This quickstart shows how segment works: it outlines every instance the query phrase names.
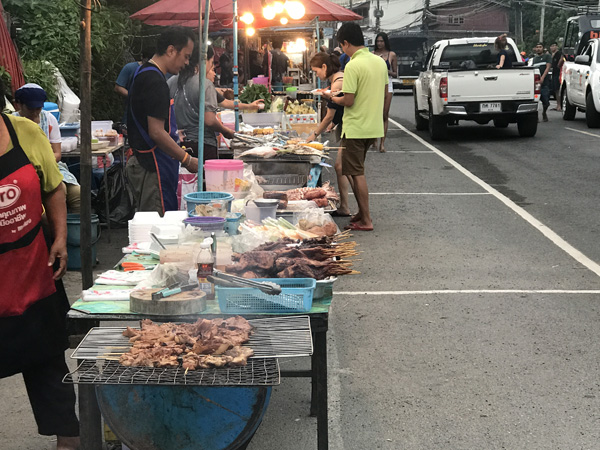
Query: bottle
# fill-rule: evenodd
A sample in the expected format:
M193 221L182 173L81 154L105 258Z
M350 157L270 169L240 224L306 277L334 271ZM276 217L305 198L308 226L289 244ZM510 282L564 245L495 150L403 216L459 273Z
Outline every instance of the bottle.
M196 259L197 269L197 276L200 289L206 293L206 299L215 299L214 285L208 281L207 277L213 274L214 262L214 256L211 251L211 244L207 242L203 242L200 246L200 250L197 255Z

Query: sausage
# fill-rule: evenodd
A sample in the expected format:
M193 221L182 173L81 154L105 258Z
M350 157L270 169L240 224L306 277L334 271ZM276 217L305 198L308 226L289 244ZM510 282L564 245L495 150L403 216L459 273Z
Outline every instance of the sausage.
M314 201L318 208L326 208L328 205L329 204L327 199L324 197L320 198L315 198L311 200Z
M314 199L326 197L327 193L324 189L318 188L316 188L304 194L304 198L307 200L312 200Z
M279 191L265 191L263 194L263 198L268 199L276 199L288 201L288 197L287 193Z

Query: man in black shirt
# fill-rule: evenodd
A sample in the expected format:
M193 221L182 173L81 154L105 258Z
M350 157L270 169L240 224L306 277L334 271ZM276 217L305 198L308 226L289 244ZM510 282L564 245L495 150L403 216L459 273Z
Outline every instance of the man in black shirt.
M279 91L283 90L283 77L287 75L287 69L289 65L289 59L285 53L281 50L283 42L281 38L277 38L272 41L273 50L271 50L271 63L270 67L271 71L271 83L275 91ZM269 73L268 70L269 67L268 62L269 52L266 51L264 61L265 73Z
M194 47L194 35L190 28L172 27L165 30L158 39L156 53L148 62L140 66L135 75L129 91L128 102L128 133L129 141L134 153L127 163L127 173L133 191L138 211L156 211L162 215L166 211L178 209L176 192L178 182L179 164L192 172L198 172L198 160L187 154L178 144L177 128L168 86L165 77L166 73L177 74L188 63Z
M560 89L560 77L562 68L564 61L562 53L558 48L557 44L553 43L550 47L552 58L552 90L555 96L557 103L556 110L561 112Z

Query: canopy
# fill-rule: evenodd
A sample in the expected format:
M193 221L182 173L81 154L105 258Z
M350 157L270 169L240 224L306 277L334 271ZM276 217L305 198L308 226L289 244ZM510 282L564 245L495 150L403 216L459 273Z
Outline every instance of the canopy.
M199 9L198 0L161 0L131 15L132 19L140 20L151 25L160 25L164 26L177 25L192 27L198 27ZM318 17L320 21L343 21L362 20L361 16L328 0L300 0L305 8L305 16L299 20L292 20L288 18L290 25L306 22ZM209 25L211 29L232 28L233 19L232 0L211 0ZM246 12L252 13L255 18L253 24L247 25L243 22L238 22L240 27L264 28L279 25L278 19L266 20L262 15L262 0L238 0L238 13L241 17Z
M0 67L4 67L11 75L12 93L21 87L25 83L21 63L13 43L11 39L10 34L2 17L3 7L0 0Z

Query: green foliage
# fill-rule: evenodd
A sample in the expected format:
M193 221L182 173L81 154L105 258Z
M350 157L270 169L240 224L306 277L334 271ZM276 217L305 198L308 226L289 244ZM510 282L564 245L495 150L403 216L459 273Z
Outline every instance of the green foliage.
M79 66L80 56L79 38L80 34L80 11L79 2L71 0L4 0L3 4L14 20L19 20L21 30L18 36L17 42L24 65L26 80L46 76L39 61L51 61L60 71L73 91L79 94L80 70ZM108 119L117 120L122 116L123 102L114 91L114 83L125 61L124 54L128 49L133 38L139 31L140 25L129 20L128 13L119 5L108 5L102 0L102 6L92 12L92 114L95 119ZM50 86L43 84L46 90ZM33 70L32 75L27 70Z
M12 78L10 74L4 67L0 66L0 78L8 90L10 90L11 82Z
M575 15L576 9L561 9L547 7L545 13L544 33L543 38L544 46L549 49L549 46L553 43L558 43L559 47L562 47L562 41L565 31L567 18ZM541 8L533 4L526 3L522 3L523 21L523 35L524 43L519 43L520 49L531 55L533 47L540 41ZM510 29L515 30L514 25L515 15L511 13L510 18L512 24Z
M54 67L46 61L34 60L25 60L23 63L23 67L26 83L35 83L41 86L47 92L48 101L52 102L56 102L57 98L57 93L56 82L54 74Z
M264 111L268 111L271 105L271 96L265 86L261 84L254 84L250 86L247 86L239 96L240 102L247 103L251 103L262 98L265 102L265 107Z

